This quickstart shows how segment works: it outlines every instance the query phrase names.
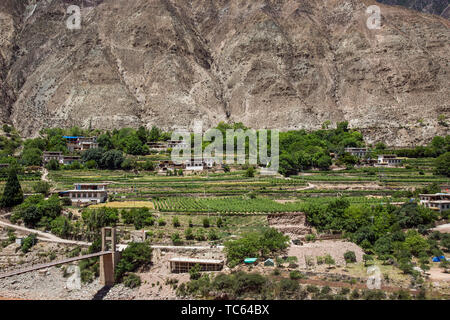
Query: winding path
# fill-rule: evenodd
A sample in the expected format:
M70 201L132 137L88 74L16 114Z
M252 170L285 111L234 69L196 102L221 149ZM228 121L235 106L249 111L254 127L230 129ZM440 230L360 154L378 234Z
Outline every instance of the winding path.
M50 233L43 232L38 230L28 228L20 226L7 222L0 220L0 226L2 226L8 228L13 228L13 229L29 233L33 233L37 234L39 240L56 243L67 244L77 245L84 246L89 246L92 244L89 242L79 241L63 239L56 236Z

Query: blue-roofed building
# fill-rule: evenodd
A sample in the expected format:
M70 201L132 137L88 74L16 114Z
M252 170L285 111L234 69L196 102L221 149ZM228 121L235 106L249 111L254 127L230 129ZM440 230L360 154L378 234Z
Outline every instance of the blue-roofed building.
M63 136L63 137L67 142L67 146L70 152L80 152L91 149L96 148L100 147L99 146L97 142L97 137L72 136Z

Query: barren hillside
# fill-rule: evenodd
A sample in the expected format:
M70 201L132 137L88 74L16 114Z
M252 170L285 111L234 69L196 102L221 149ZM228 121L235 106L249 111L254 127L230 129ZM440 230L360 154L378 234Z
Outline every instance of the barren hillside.
M165 128L181 125L191 125L194 119L202 119L207 127L222 121L241 121L254 128L307 129L319 128L325 120L338 121L349 120L351 126L361 128L371 142L381 140L396 146L428 141L433 135L448 133L448 128L438 124L438 116L443 114L450 118L449 91L449 21L440 17L380 4L383 18L381 30L368 30L366 8L376 1L344 0L220 0L216 1L194 0L1 0L0 5L0 116L3 121L11 122L26 136L35 135L42 127L79 125L106 128L155 124ZM82 7L82 23L80 31L66 29L67 7L76 3Z

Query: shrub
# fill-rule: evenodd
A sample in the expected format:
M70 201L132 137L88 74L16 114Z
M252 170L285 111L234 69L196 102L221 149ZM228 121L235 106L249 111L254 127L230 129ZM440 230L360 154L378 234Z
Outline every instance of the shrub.
M290 272L290 279L294 279L292 280L299 279L304 279L306 276L304 274L297 270L295 270Z
M211 229L208 233L208 238L211 242L212 241L218 240L218 236L214 229Z
M188 227L185 231L185 236L186 240L192 240L194 239L194 235L192 230L193 229L189 227L189 229Z
M171 238L173 245L178 246L178 245L182 245L183 243L183 242L178 232L177 232L173 234L172 234Z
M298 290L300 286L299 285L298 281L292 280L294 279L289 279L283 278L280 282L279 284L280 290L282 296L286 296Z
M358 290L359 289L354 289L351 294L350 296L352 299L356 299L360 298L360 294Z
M199 241L203 241L207 239L205 239L204 231L202 229L198 229L195 235L195 240Z
M165 226L166 225L166 221L162 218L159 218L158 221L158 225L161 226Z
M33 185L33 189L35 193L40 193L46 196L49 194L50 188L51 187L49 183L45 181L38 181L37 183Z
M134 273L130 273L123 278L123 283L126 287L133 288L139 287L141 284L141 278L137 275Z
M57 160L53 159L52 159L47 163L46 168L49 170L58 170L60 169L60 165Z
M372 255L370 255L364 254L363 257L364 264L366 267L369 261L372 262L374 259Z
M179 218L175 216L172 220L173 226L177 228L178 226L179 228L181 224L180 223Z
M21 247L21 251L24 253L28 253L33 246L37 243L37 238L36 234L30 234L30 235L23 239L23 241Z
M307 285L306 290L308 291L306 292L313 293L318 293L320 290L317 286L313 285Z
M203 223L203 227L205 228L209 228L210 224L209 218L205 217L205 219L204 217L202 221Z
M122 253L122 256L116 267L115 273L116 279L121 279L124 274L128 272L132 272L137 270L138 268L149 265L151 261L151 248L147 242L137 243L131 242L128 246Z
M190 279L193 280L198 280L200 278L201 274L201 268L199 264L195 264L189 271Z
M322 294L327 294L331 292L331 288L328 286L324 286L323 288L322 286L321 293Z
M332 265L336 264L335 263L335 260L333 259L331 255L327 254L324 258L324 260L325 264Z
M97 162L94 160L87 160L89 161L85 162L85 164L84 164L87 169L96 169L98 166Z
M80 274L82 283L90 283L92 282L94 278L94 274L91 270L87 269L83 269Z
M344 260L345 258L346 263L354 263L358 260L356 260L356 256L354 251L346 251L344 255Z
M248 167L245 173L245 177L254 177L256 169L255 171L255 168L253 166L249 166L251 167Z

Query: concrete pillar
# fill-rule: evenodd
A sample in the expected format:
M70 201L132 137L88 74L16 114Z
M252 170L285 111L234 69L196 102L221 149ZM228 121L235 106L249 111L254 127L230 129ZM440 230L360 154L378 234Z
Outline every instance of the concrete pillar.
M105 286L110 286L114 285L114 267L113 254L108 254L100 257L100 284L101 284Z
M102 228L102 251L106 251L111 251L112 253L104 255L100 257L100 283L105 286L110 286L114 285L115 279L115 267L120 259L121 254L116 249L116 228ZM111 241L111 246L110 250L108 250L107 245L107 241ZM107 235L107 231L110 231L110 236Z

